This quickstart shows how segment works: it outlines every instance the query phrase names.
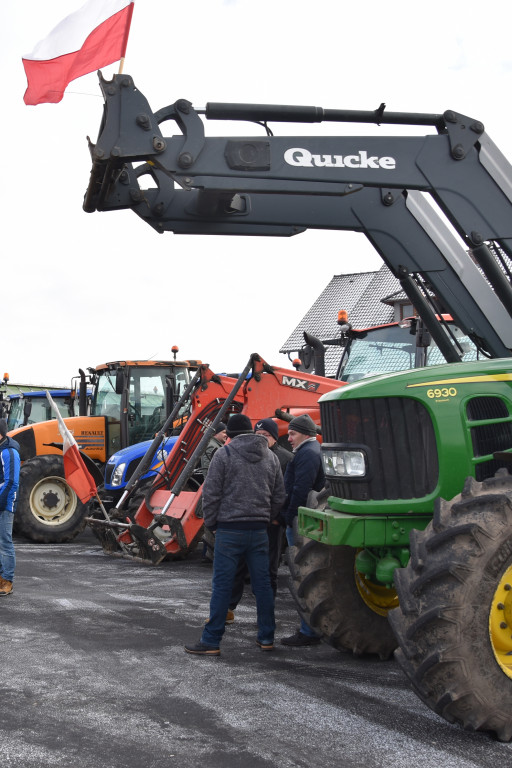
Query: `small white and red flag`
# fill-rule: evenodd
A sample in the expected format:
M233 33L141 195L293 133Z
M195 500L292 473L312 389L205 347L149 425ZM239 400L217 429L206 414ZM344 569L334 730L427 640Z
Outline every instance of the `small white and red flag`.
M97 491L95 482L88 470L80 453L76 442L73 436L67 427L56 405L48 391L46 391L46 396L58 421L60 433L63 439L63 458L65 479L81 501L85 503L95 496Z
M59 103L62 99L67 85L73 80L124 58L126 50L134 4L133 0L88 0L83 6L68 16L55 27L46 38L38 43L32 53L22 58L28 82L28 86L24 96L24 102L28 105L35 105L43 103Z

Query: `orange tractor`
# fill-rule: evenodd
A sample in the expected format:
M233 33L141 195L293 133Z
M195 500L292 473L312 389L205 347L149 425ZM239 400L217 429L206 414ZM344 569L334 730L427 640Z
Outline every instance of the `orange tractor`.
M199 361L120 361L103 364L89 370L88 376L81 372L79 416L63 419L73 434L86 464L98 485L103 482L103 467L110 456L121 449L154 437L155 433L171 411L175 411L174 426L180 428L184 413L173 407L199 366ZM17 532L36 542L65 542L75 537L85 526L86 505L82 504L65 480L62 455L62 439L55 419L11 430L8 434L20 444L21 468L18 506L15 520ZM92 387L90 406L86 404L87 386Z
M190 401L188 420L152 485L141 491L140 480L160 445L168 427L165 423L127 486L117 506L109 511L97 512L87 520L102 543L105 552L129 557L148 563L157 564L167 557L183 557L193 549L201 537L203 525L201 510L201 480L194 472L219 422L226 419L230 413L241 412L248 416L253 424L264 417L278 418L280 440L285 439L287 422L300 413L308 413L318 425L320 421L318 401L320 396L339 388L340 381L271 366L254 353L238 379L214 374L207 365L201 365L182 398L175 406L176 413ZM171 413L167 422L171 423L176 414Z

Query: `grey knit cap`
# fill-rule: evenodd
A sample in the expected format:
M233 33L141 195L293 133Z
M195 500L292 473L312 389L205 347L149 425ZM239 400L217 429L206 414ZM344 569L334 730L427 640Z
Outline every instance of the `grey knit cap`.
M317 428L314 422L311 417L307 414L303 414L296 417L289 422L288 426L288 430L293 430L300 433L312 436L316 436L317 432Z

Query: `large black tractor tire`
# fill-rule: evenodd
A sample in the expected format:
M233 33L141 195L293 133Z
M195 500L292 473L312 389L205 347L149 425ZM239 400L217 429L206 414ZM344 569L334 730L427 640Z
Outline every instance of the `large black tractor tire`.
M512 477L503 469L496 476L481 483L468 478L462 493L449 502L441 500L436 504L433 520L423 532L413 531L411 538L411 557L409 565L396 576L400 607L389 615L399 646L396 657L418 695L424 703L451 723L457 723L469 730L494 732L501 741L512 740Z
M291 575L289 585L301 616L325 641L340 651L349 651L356 655L376 654L383 660L391 656L397 644L387 620L385 604L380 598L383 588L363 580L355 570L356 549L344 546L330 546L300 537L295 531L296 546L288 547L288 561ZM378 613L372 606L373 596L379 593Z
M128 499L122 511L124 516L123 519L127 518L133 522L135 521L135 517L138 510L142 503L145 499L146 493L149 489L153 481L149 479L145 481L142 481L137 489Z
M35 542L52 543L62 543L72 540L85 528L86 505L81 502L65 480L63 462L63 457L55 455L47 455L35 457L23 463L20 470L20 477L18 503L15 516L16 522L16 532Z

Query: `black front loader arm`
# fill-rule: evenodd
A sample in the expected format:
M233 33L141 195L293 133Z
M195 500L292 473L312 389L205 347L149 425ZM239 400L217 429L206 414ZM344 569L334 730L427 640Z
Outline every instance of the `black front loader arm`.
M433 125L438 135L388 137L342 136L205 138L200 112L184 99L155 113L128 75L116 75L110 82L99 77L105 100L105 111L97 143L90 146L93 163L92 175L84 206L87 211L102 210L109 197L108 192L127 162L149 161L169 175L179 186L242 192L300 194L346 194L352 192L352 185L418 190L430 193L470 247L487 240L508 240L512 238L511 206L512 198L512 167L486 134L481 122L451 111L443 114L389 113L359 112L305 107L269 107L258 105L208 105L204 114L215 119L265 119L303 122L301 110L313 111L321 121L399 123L405 125ZM170 119L178 126L182 135L165 137L159 126Z
M128 75L119 75L107 82L100 76L106 107L97 143L90 145L93 166L84 204L85 211L130 208L157 230L201 234L294 235L308 228L347 229L364 232L402 284L413 304L421 310L421 296L416 287L427 284L466 332L491 356L511 355L512 291L510 283L491 255L485 241L495 240L509 257L512 252L512 168L486 135L482 123L453 112L436 115L407 113L361 112L302 107L209 104L202 112L183 99L155 113ZM201 113L209 119L297 122L365 122L434 126L438 134L419 137L283 137L205 138ZM473 253L472 260L421 193L429 193ZM160 126L172 119L182 135L165 137ZM152 178L152 189L140 187L147 174ZM454 354L452 345L440 344L445 356Z

